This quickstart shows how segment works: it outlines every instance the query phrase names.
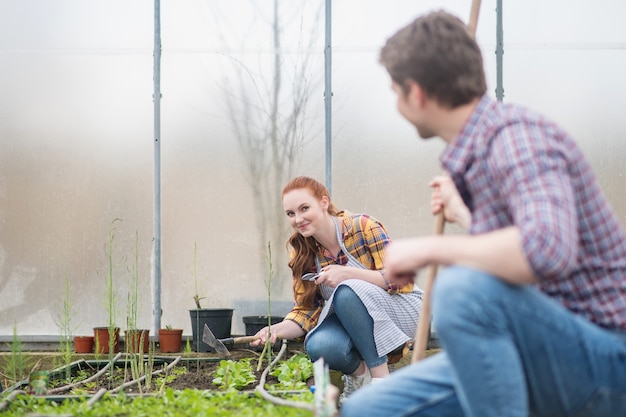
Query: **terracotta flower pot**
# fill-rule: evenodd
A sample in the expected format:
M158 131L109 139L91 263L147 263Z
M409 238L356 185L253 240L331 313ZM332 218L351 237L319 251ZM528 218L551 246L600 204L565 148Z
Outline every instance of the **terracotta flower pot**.
M74 340L75 353L92 353L94 344L94 336L74 336L73 340Z
M135 329L131 330L125 330L125 347L127 352L136 353L149 353L149 330L145 329Z
M181 349L183 329L158 329L159 339L160 352L164 353L173 353L180 352Z
M109 327L94 327L94 339L95 349L97 354L109 354ZM120 329L116 327L114 330L113 353L119 353L119 335Z

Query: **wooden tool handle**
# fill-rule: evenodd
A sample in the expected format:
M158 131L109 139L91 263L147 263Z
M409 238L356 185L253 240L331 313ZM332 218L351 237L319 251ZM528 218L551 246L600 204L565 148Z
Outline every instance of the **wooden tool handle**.
M222 340L222 342L227 343L227 341L234 344L237 343L249 343L254 341L260 339L260 337L253 335L251 336L245 336L232 338L224 340Z
M481 1L479 0L473 0L472 3L468 25L468 30L471 36L475 38L478 21L479 14Z
M221 339L220 341L225 344L247 343L249 343L257 340L261 337L254 335L250 336L245 336L230 338L225 339ZM276 338L278 339L276 340L281 339L280 335Z
M430 330L431 310L431 296L432 288L437 272L438 264L432 264L428 266L428 271L424 287L424 297L415 339L411 361L411 363L417 362L425 357ZM435 218L434 225L434 234L439 235L443 234L444 225L445 221L442 210Z

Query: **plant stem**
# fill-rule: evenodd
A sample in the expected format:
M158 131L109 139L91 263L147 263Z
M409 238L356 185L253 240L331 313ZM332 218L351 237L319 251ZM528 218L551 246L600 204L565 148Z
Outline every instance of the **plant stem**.
M273 265L272 258L271 241L268 241L267 247L268 253L267 259L268 261L268 267L269 271L268 278L265 282L266 283L267 297L267 308L268 330L268 337L263 350L259 358L257 367L257 371L260 371L262 364L263 358L267 353L267 362L269 367L272 361L271 330L272 321L271 310L271 286L273 278Z
M194 279L194 283L195 295L193 296L197 309L201 309L201 306L200 301L205 297L200 297L199 293L199 289L197 273L197 245L195 241L194 244L194 253L193 264L192 275Z
M58 314L58 325L60 329L60 343L59 347L62 359L65 366L65 376L68 380L71 375L71 370L68 365L71 363L72 351L72 329L71 322L73 314L72 298L70 292L70 286L69 275L66 274L65 283L65 291L61 309Z

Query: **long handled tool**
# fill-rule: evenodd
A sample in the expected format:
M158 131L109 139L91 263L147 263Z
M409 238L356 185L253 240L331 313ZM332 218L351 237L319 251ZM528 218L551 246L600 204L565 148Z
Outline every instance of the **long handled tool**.
M257 336L251 336L233 337L221 339L217 339L207 325L205 323L203 332L202 341L208 345L212 348L218 353L226 356L230 356L230 352L225 345L227 344L244 343L249 343L260 338Z
M428 266L428 273L424 287L424 297L418 323L411 361L413 363L418 361L424 358L427 347L428 339L430 331L431 311L431 298L432 288L437 272L438 267L435 263ZM435 217L434 234L439 235L443 234L445 220L442 211Z
M411 363L417 362L425 357L430 330L431 312L431 296L432 288L438 269L436 264L430 264L424 287L424 298L422 308L420 315L412 354ZM470 12L470 16L468 26L468 31L472 37L475 37L481 0L473 0ZM441 235L443 232L445 221L442 210L435 218L434 235Z

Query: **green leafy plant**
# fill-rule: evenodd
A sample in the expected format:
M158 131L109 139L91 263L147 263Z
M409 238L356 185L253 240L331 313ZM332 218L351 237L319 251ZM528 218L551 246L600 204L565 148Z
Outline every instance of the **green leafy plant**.
M256 381L256 378L250 363L251 358L246 358L238 361L228 360L222 360L214 373L213 384L218 385L224 390L238 390L243 388Z
M71 390L71 394L76 395L86 395L93 394L96 390L98 386L98 382L96 381L89 381L84 383L81 387L74 388Z
M298 353L285 361L282 361L269 373L278 379L279 383L270 387L275 390L296 390L307 389L306 381L313 376L313 364L305 353Z
M69 377L59 378L50 378L49 383L49 388L54 388L65 385L70 384L76 383L87 379L90 375L88 371L84 369L79 369L75 371L73 375L71 371Z
M60 403L47 400L43 397L20 394L12 401L7 409L1 410L3 417L22 417L26 415L64 415L87 416L132 416L169 415L179 417L211 416L216 417L246 416L263 417L312 417L311 411L261 401L255 396L243 395L237 391L217 394L201 390L191 390L177 391L166 388L162 395L156 396L138 396L133 398L123 395L106 395L101 399L90 404L86 401L64 401ZM290 398L300 398L302 401L313 402L313 394L307 392Z

